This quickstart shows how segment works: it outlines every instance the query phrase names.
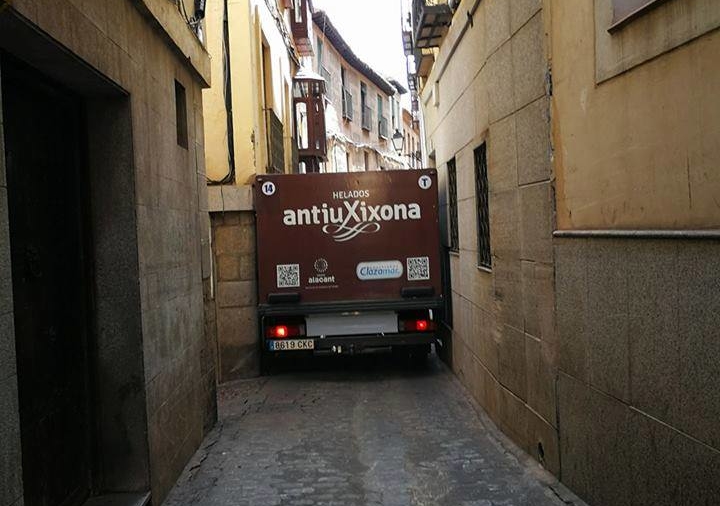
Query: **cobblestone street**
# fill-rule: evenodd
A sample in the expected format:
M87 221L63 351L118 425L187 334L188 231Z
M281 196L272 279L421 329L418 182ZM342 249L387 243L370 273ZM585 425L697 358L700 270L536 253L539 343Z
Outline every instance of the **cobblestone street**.
M582 503L555 482L551 476L517 450L476 408L445 366L433 355L426 369L414 370L389 357L366 357L312 362L301 368L260 379L233 383L219 389L220 421L189 464L166 502L167 506L276 505L471 505L475 506L514 505L545 506Z

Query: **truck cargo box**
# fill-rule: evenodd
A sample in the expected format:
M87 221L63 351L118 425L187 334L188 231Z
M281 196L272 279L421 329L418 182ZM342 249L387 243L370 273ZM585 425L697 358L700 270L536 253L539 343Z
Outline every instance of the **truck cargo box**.
M351 173L258 176L255 185L255 200L257 228L258 301L264 340L273 340L268 330L273 322L298 316L300 337L364 336L370 342L403 331L403 322L398 323L398 315L412 310L429 311L442 305L442 294L438 209L437 174L435 170L416 171L386 171ZM305 349L311 345L306 342L286 346L301 346Z

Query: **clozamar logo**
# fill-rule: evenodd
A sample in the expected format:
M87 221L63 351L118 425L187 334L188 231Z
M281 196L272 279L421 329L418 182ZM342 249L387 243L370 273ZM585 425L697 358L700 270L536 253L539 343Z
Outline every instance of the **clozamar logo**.
M362 234L370 234L380 232L383 222L396 221L421 220L421 209L418 203L403 204L368 205L365 201L353 200L355 201L343 201L343 206L337 207L331 207L326 203L311 208L299 209L289 209L283 211L283 223L287 226L321 226L324 233L332 236L336 242L346 242Z
M358 279L365 281L371 280L396 279L402 277L404 271L402 262L395 260L391 260L387 261L363 262L357 265L356 272Z

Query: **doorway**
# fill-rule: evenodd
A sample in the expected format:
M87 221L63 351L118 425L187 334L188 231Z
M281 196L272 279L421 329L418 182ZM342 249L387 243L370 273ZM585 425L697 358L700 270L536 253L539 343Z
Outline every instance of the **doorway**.
M2 101L5 136L14 310L24 491L26 506L76 506L89 496L92 482L91 413L89 367L89 274L86 199L83 189L86 152L84 147L82 106L79 97L32 69L6 55L2 55Z

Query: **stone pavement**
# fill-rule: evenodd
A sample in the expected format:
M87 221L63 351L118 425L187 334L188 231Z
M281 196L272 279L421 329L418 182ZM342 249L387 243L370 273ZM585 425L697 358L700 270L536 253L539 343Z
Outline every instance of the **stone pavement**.
M230 384L219 389L220 421L189 464L164 505L168 506L321 505L360 505L535 506L580 505L584 504L506 439L478 409L444 365L432 356L426 368L415 370L390 357L365 357L316 359L309 365L273 376Z

